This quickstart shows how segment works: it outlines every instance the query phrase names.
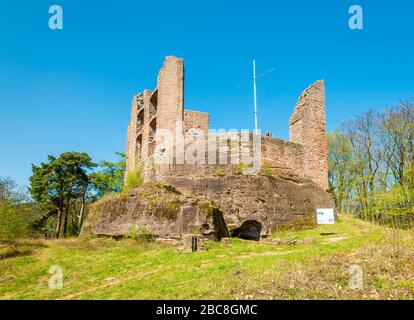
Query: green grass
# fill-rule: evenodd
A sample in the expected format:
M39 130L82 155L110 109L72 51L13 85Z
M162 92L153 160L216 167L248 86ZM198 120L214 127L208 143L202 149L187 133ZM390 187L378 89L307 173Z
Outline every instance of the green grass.
M341 222L336 224L334 229L330 226L321 226L315 229L300 231L280 231L260 243L233 239L228 243L208 242L204 251L185 253L173 248L154 243L140 244L132 240L117 241L109 239L34 241L21 243L18 248L20 255L1 258L1 251L6 249L0 247L0 299L376 299L380 298L401 299L414 299L414 237L411 231L396 231L343 216ZM351 290L348 285L348 268L354 264L360 265L364 272L364 290ZM63 288L53 290L48 288L49 268L53 265L59 265L63 270ZM298 240L311 237L312 243L289 246L269 244L273 239ZM335 230L335 235L321 235Z

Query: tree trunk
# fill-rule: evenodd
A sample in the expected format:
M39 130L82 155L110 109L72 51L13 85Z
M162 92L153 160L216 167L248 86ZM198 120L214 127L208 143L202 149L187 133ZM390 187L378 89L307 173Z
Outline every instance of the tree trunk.
M62 212L61 208L57 208L58 214L56 229L56 238L59 239L61 230L62 218Z
M79 233L82 227L83 221L83 220L85 209L85 201L86 191L85 191L82 196L82 200L79 216Z
M65 212L64 222L63 229L63 236L66 236L67 232L68 216L69 216L70 202L71 195L69 194L67 198Z

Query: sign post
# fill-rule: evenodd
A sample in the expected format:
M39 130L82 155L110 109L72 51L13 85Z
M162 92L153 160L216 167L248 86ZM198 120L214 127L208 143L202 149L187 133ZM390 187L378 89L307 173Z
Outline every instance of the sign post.
M334 227L335 222L334 209L332 208L328 208L326 209L317 209L317 224L320 225L333 225ZM333 226L333 232L335 235L335 230Z

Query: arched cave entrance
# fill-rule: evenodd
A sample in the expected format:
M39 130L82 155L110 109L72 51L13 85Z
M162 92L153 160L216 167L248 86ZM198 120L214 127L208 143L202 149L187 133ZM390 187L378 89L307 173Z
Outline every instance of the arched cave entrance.
M242 239L249 240L259 241L262 228L262 224L260 222L253 220L248 220L244 222L240 225L240 226L232 231L232 237L237 237Z

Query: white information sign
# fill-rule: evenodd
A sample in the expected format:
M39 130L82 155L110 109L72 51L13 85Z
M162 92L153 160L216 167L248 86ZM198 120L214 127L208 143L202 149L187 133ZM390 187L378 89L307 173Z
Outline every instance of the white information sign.
M317 209L317 224L324 225L331 225L335 223L334 213L334 209L332 208L328 209Z

